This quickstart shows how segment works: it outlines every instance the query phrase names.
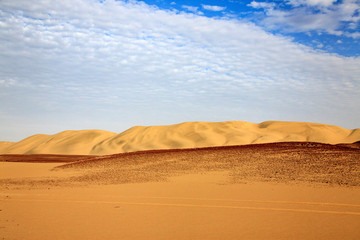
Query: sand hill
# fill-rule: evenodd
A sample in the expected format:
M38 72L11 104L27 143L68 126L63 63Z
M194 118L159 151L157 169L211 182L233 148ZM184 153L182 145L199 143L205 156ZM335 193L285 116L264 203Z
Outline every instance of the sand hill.
M52 135L35 135L18 142L0 142L0 154L83 154L100 155L156 149L169 149L202 147L236 145L259 143L298 141L306 141L335 144L342 143L352 143L360 140L360 129L350 130L336 126L316 123L294 122L268 121L258 124L241 121L230 121L226 122L187 122L173 125L159 126L137 126L129 129L119 134L107 131L97 130L66 131Z
M88 154L92 151L93 146L104 140L116 135L116 133L106 131L98 130L83 130L79 131L66 131L51 135L39 134L31 136L21 141L13 143L5 142L0 142L0 153L5 154L81 154Z

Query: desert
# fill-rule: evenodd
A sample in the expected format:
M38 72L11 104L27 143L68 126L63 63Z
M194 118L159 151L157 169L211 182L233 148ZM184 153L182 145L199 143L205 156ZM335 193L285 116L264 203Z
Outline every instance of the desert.
M0 186L1 190L0 221L0 231L3 239L358 239L360 235L360 160L359 129L350 130L322 124L272 121L258 124L242 122L193 122L157 127L136 127L119 134L90 130L85 138L80 137L85 131L69 132L74 134L62 134L63 140L56 135L46 137L47 141L31 137L17 143L6 144L0 157ZM126 136L130 147L124 148L126 143L114 140ZM98 154L107 150L107 154ZM114 153L115 149L122 150Z
M141 240L360 240L360 231L360 0L292 0L280 1L258 0L61 0L0 0L0 240L108 239Z

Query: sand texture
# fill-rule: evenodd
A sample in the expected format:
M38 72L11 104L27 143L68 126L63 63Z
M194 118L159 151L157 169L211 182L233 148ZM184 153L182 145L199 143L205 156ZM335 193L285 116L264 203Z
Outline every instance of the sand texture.
M0 162L0 236L4 239L52 239L150 239L154 240L167 239L181 240L194 239L201 240L264 239L293 239L312 240L345 239L360 239L360 150L357 144L334 145L306 142L275 143L190 149L144 151L103 156L90 156L85 159L68 155L62 156L44 155L37 163L35 157L17 155L16 162ZM59 162L49 164L55 157Z
M187 122L179 124L164 126L137 126L129 129L119 134L107 131L95 130L67 131L52 135L45 135L41 134L32 136L18 142L13 143L7 142L0 142L0 154L58 154L101 155L157 149L173 149L236 145L259 143L284 142L295 141L307 141L332 144L343 143L352 143L360 140L360 129L351 130L331 125L312 123L294 122L269 121L258 124L240 121L230 121L226 122Z

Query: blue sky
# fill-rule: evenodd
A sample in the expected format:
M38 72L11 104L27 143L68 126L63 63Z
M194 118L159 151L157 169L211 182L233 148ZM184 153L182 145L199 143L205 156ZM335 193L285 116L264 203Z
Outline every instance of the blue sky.
M170 124L188 121L215 121L238 120L257 122L273 120L320 122L350 128L359 128L360 65L359 50L360 30L359 1L305 0L271 1L243 1L229 0L207 1L164 1L158 0L132 1L65 0L61 1L1 0L0 5L0 140L16 141L36 133L50 134L69 129L99 129L120 132L134 125L155 125Z
M340 54L344 56L360 56L360 29L359 22L360 16L359 1L310 0L267 1L221 0L197 1L186 0L180 1L146 0L142 2L164 9L189 12L208 17L228 18L249 21L255 23L271 33L280 34L291 37L297 42L314 48L328 52Z

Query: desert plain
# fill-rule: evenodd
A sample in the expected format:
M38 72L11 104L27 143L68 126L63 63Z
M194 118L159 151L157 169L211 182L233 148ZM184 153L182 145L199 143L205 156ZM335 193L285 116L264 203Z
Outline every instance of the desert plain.
M236 121L219 123L193 122L166 126L134 127L120 134L99 130L67 131L52 135L35 135L16 143L0 141L0 239L360 239L360 129L351 130L324 124L270 121L258 124Z

